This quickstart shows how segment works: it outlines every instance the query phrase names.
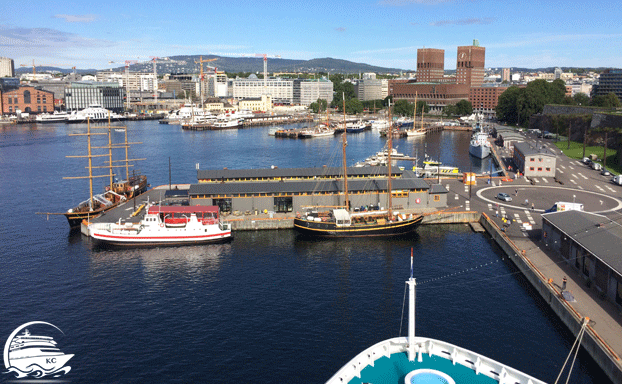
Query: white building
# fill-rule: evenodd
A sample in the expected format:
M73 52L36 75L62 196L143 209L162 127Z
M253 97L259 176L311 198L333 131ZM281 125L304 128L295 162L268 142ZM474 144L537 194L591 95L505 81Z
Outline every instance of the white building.
M357 94L357 98L361 101L373 100L384 99L386 95L383 98L383 80L379 79L374 79L369 78L358 81L355 87L355 91ZM388 84L387 89L388 91Z
M153 92L157 87L157 80L153 73L130 72L126 74L125 72L119 72L101 71L103 72L98 72L96 78L98 82L115 82L127 90L132 91L148 91Z
M255 111L260 112L268 112L272 111L272 103L270 95L263 95L258 98L252 98L240 100L238 104L238 110L249 110L255 112Z
M48 73L41 73L35 74L29 73L25 73L20 76L20 80L23 81L34 81L47 80L51 80L53 77L53 75Z
M284 103L288 104L293 102L293 80L278 78L270 78L266 80L264 90L264 79L258 79L256 75L252 74L247 79L239 78L231 80L231 84L232 98L237 99L260 98L263 94L270 95L274 103Z
M329 105L333 99L333 82L322 77L322 79L297 79L293 81L294 94L293 103L305 106L308 106L312 103L317 102L318 99L325 99Z
M223 72L217 72L208 74L207 83L207 95L210 97L225 97L229 96L228 81L227 75Z
M4 57L0 57L0 77L14 77L15 75L14 64L14 60L9 58Z

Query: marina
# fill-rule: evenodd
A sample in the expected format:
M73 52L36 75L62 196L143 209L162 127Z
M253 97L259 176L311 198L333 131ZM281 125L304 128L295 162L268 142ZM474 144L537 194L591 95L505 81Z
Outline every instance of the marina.
M26 244L11 239L25 224L4 225L10 258L3 260L8 267L0 275L22 273L13 261L30 254L43 243L51 244L52 253L38 256L39 263L30 266L44 281L64 277L61 266L71 261L75 271L68 284L60 286L58 294L69 297L75 284L88 286L63 311L46 308L49 317L76 341L75 358L81 357L91 371L80 376L122 377L116 369L137 365L133 359L121 360L113 369L100 362L110 356L101 337L115 343L117 351L132 356L148 342L139 338L131 345L124 340L138 329L154 334L169 329L160 341L185 345L188 352L213 363L197 371L192 369L196 359L176 359L175 365L156 374L146 365L140 365L137 381L180 378L187 381L207 376L220 383L251 377L272 382L287 381L299 376L315 382L326 382L345 362L370 346L399 334L399 315L403 290L404 264L414 242L415 268L422 280L418 334L448 342L489 357L546 382L553 382L575 337L565 329L560 329L555 316L513 263L503 260L495 242L460 225L422 225L413 237L389 242L373 240L323 242L300 238L291 230L238 232L231 243L189 247L130 251L103 249L80 234L54 224L54 218L35 217L35 226L42 235ZM171 154L173 181L198 183L197 164L212 164L218 169L279 169L330 164L329 158L341 138L303 141L275 140L265 129L210 132L210 142L215 146L233 145L247 155L238 158L218 157L214 165L213 153L192 155L194 150L204 145L205 133L174 131L156 122L136 122L131 128L146 145L136 146L137 156L151 159L143 168L153 185L162 185L141 197L159 200L158 191L166 191L168 158L154 154ZM469 157L462 133L440 132L429 135L428 151L435 160L484 173L491 167L488 161ZM62 183L70 183L74 189L85 190L84 181L62 181L56 168L68 161L61 156L46 151L46 158L29 165L29 172L41 172L53 186L50 197L42 201L24 195L19 205L40 211L52 201L62 207L71 206L70 196L62 195ZM17 125L4 133L11 161L21 161L23 153L51 145L65 145L65 126L47 125L34 131L42 140L31 141ZM366 132L347 137L349 165L382 149L384 139ZM581 351L572 377L583 382L608 382L589 355ZM467 193L460 179L441 180L443 185L449 184L449 205L454 207L453 196L459 194L457 215L464 211ZM271 220L268 213L227 217L233 225L239 218L248 226ZM258 365L222 378L219 372L232 364L240 364L251 357ZM193 343L189 335L197 328L210 340L208 349ZM407 138L397 144L403 154L424 153L424 147L407 146ZM263 370L277 356L285 361L268 378ZM116 315L99 315L100 305L83 304L104 302L115 308ZM226 288L241 281L253 281L244 285L247 295L241 296ZM266 340L275 340L279 352L262 357ZM433 282L438 278L472 268L475 264L484 266L461 276ZM250 342L229 338L233 332L255 335ZM158 361L171 358L172 350L147 355ZM130 201L116 209L128 215L136 209ZM16 295L28 295L36 302L45 293L28 293L16 288ZM303 356L314 364L289 360L282 356ZM92 319L88 329L77 325L81 319ZM68 314L78 320L74 326L63 319ZM12 178L10 162L2 169ZM28 313L37 313L32 304L26 304ZM283 213L274 215L273 221L292 214ZM361 289L370 293L362 297L354 292ZM20 322L12 311L10 321ZM254 150L269 156L254 156ZM251 314L253 320L238 320ZM506 276L491 281L489 276ZM88 348L79 344L89 339ZM90 357L95 350L99 359ZM159 308L168 308L164 316ZM317 371L317 363L326 368ZM477 180L485 184L486 176Z

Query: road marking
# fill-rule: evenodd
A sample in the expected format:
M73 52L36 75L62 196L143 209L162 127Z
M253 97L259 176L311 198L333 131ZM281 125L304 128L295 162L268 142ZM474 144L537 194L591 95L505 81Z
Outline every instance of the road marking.
M536 178L532 179L535 180L533 181L537 183L540 181Z
M492 204L490 202L488 205L489 210L493 210Z
M605 192L603 188L598 185L596 185L594 186L602 192Z
M558 168L557 171L563 174L564 172Z
M545 178L541 179L546 183L550 182Z
M615 190L609 186L607 186L605 187L611 191L611 192L615 193L617 191Z
M576 163L580 165L584 165L583 164L582 162L577 160Z
M584 179L586 180L589 178L585 176L581 173L579 171L578 174L579 175Z
M579 186L578 187L578 188L583 190L584 188L585 187Z
M569 168L572 170L574 170L574 167L570 165Z
M577 183L574 179L570 179L571 182L575 184L577 184Z
M455 200L458 200L459 199L459 195L457 193L455 196Z
M470 211L470 202L468 199L465 203L465 207L466 211Z
M127 211L132 210L135 208L131 207L129 207L125 209Z
M565 166L560 164L560 168L561 166L564 170L566 167Z
M571 173L571 177L578 178L577 175L573 173L572 175Z

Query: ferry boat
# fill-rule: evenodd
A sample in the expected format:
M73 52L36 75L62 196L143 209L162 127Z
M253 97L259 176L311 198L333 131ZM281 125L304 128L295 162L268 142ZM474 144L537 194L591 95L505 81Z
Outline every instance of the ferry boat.
M490 155L491 151L490 144L488 140L488 134L480 130L473 134L470 143L469 148L469 152L471 155L481 159L485 158Z
M65 121L68 123L75 123L86 122L87 120L91 122L106 121L110 119L117 120L124 120L127 118L125 116L112 112L104 108L100 105L96 104L89 105L89 107L79 111L72 111Z
M348 133L357 133L362 132L366 130L371 127L360 121L352 123L347 123L345 127L345 131Z
M379 342L363 351L347 363L328 380L325 384L359 384L363 383L402 384L432 383L457 384L463 383L482 384L504 383L521 384L544 384L544 382L480 354L440 340L415 336L415 297L416 281L413 277L413 258L411 249L411 267L410 278L405 282L409 287L408 336L392 338Z
M206 243L226 241L232 239L231 224L222 222L219 216L219 208L215 206L150 206L144 216L139 223L126 222L110 223L87 223L89 235L94 239L104 243L116 245L173 245Z
M221 129L231 129L238 128L242 127L243 119L234 117L228 117L226 118L220 118L211 124L212 129L218 130Z
M43 123L62 122L66 121L70 115L70 114L66 112L56 111L55 111L51 114L47 113L39 114L35 117L35 121L39 123Z
M403 214L392 209L391 166L391 156L393 152L391 136L389 133L388 147L386 151L388 168L387 183L388 209L380 211L350 212L350 205L347 186L346 157L345 149L347 145L345 133L342 137L343 164L345 207L339 208L333 208L326 211L309 210L302 214L297 214L294 220L294 228L302 234L310 236L329 237L359 237L400 235L414 231L421 223L424 215L416 214ZM344 127L345 125L345 113L344 115Z
M19 369L23 373L30 373L35 371L38 367L43 370L44 375L52 375L61 369L74 355L72 354L65 354L56 347L57 344L52 337L44 336L31 335L28 329L25 329L23 334L18 334L11 340L8 351L8 356L5 354L5 363L7 359L11 367Z

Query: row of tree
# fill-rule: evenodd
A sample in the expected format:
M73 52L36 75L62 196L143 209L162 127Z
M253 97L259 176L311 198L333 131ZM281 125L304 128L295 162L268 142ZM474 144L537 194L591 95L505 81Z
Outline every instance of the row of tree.
M496 114L498 119L509 124L515 125L528 126L530 116L537 114L542 112L545 105L549 104L566 105L576 105L612 108L620 107L620 102L613 92L605 96L596 96L592 98L582 93L578 93L571 97L566 95L566 89L564 81L557 79L550 83L545 80L536 80L527 84L526 87L520 88L516 86L510 87L500 95L496 109Z

